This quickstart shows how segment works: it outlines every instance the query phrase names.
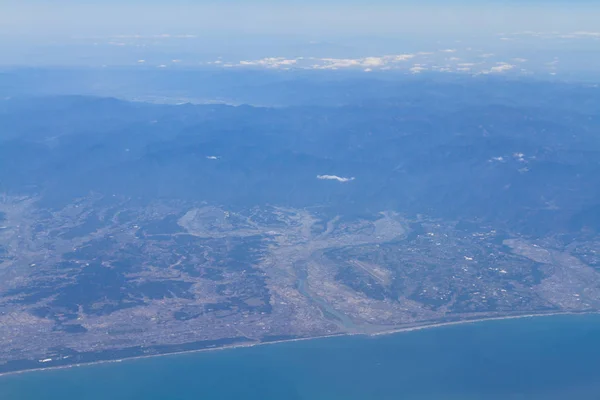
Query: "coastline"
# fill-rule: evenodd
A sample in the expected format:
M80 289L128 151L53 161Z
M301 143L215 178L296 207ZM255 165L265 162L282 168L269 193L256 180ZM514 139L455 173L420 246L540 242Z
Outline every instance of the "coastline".
M558 316L597 315L595 314L600 314L600 311L585 311L583 312L562 312L531 314L525 314L502 316L482 318L467 320L444 322L422 325L411 327L401 328L372 333L363 335L373 337L420 330L458 325L504 320L547 317Z
M83 367L101 364L116 363L151 358L171 356L213 351L232 350L238 348L247 348L260 346L331 338L340 337L361 336L374 338L381 336L397 334L466 324L473 324L494 321L544 317L561 316L593 315L600 314L600 311L585 311L583 312L572 312L536 313L479 318L446 322L430 323L426 323L419 325L395 328L372 333L358 332L347 332L328 335L277 340L268 342L253 342L200 349L171 352L164 353L129 357L120 359L108 360L102 360L84 363L77 363L66 365L27 369L0 373L0 378L8 376L33 372L68 369L78 367Z

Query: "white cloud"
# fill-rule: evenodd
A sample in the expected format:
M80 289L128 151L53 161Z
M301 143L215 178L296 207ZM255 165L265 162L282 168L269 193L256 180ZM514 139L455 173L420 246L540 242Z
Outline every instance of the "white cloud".
M489 73L502 73L513 69L517 66L508 63L500 62L502 63L498 63L498 65L491 68L488 72Z
M335 176L337 175L317 175L317 179L324 180L335 180L339 182L349 182L354 180L356 178L352 177L350 178Z
M400 54L398 55L372 56L360 58L323 58L307 57L309 58L300 57L293 59L286 59L281 57L267 58L256 60L241 60L237 66L256 66L270 68L288 68L319 69L326 69L335 70L345 68L360 68L364 70L368 69L372 70L376 69L382 69L395 66L398 63L414 58L415 54ZM308 60L312 61L309 64Z
M426 71L439 72L470 73L475 75L486 74L501 74L510 71L514 73L520 72L528 72L521 69L524 64L528 60L524 58L512 58L507 62L497 62L494 58L485 60L481 58L495 57L492 53L484 53L479 50L473 56L478 58L473 59L461 58L451 53L458 50L450 49L438 50L436 64L428 61L434 61L427 57L420 57L423 53L386 55L355 58L315 57L297 57L293 58L275 57L269 57L253 60L244 60L232 62L227 62L220 59L204 63L206 64L230 68L235 67L239 68L248 67L286 70L295 69L322 70L341 70L346 69L369 72L392 70L401 70L414 74L418 74ZM440 52L448 53L448 56L441 56ZM415 62L406 62L411 59Z
M387 56L385 56L393 61L405 61L411 59L415 57L415 55L411 54L400 54L402 55ZM421 54L432 54L430 53L418 53Z
M298 59L286 59L282 57L270 57L257 60L244 60L239 62L239 66L260 66L268 68L280 68L295 65L298 61Z
M328 58L324 58L320 60L323 64L317 64L312 68L321 69L334 69L354 67L358 67L369 66L367 63L363 64L360 59L344 59ZM372 57L370 66L375 62Z
M220 158L217 156L206 156L207 159L212 160L216 160Z
M520 162L526 162L524 153L517 152L513 154L514 159L515 159Z
M379 57L367 57L362 60L362 65L367 66L381 66L385 64L385 62L383 58Z
M364 68L368 69L389 67L392 64L408 60L415 57L411 54L403 54L399 55L389 55L378 57L373 56L369 57L353 59L345 59L329 58L315 59L318 63L311 66L312 69L333 69L333 70L341 68Z
M428 69L419 65L415 65L409 69L411 73L415 74L422 73L420 72L424 71Z
M144 63L147 61L143 59L141 59L136 61L139 63Z
M516 67L513 65L508 64L504 64L502 65L496 66L491 68L490 71L490 72L495 73L499 73L507 71L512 69Z

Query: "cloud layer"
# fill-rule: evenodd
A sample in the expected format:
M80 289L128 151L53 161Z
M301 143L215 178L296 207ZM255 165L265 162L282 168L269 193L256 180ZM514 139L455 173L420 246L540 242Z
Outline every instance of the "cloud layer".
M528 61L523 58L511 58L510 62L498 60L494 54L468 49L442 49L435 51L424 51L409 53L351 58L315 57L298 57L294 58L278 57L269 57L253 60L231 61L217 60L204 63L207 65L218 66L226 68L261 68L287 70L295 69L312 70L361 70L367 72L392 70L415 74L419 74L423 72L464 73L476 75L481 74L499 74L511 72L526 72L522 65Z

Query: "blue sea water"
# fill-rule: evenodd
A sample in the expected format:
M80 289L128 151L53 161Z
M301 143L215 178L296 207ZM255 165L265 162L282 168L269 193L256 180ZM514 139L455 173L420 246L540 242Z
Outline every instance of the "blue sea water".
M0 399L5 400L126 400L241 400L325 400L484 399L488 400L503 399L551 400L600 399L600 315L560 316L493 321L443 327L376 337L339 337L244 348L142 359L59 370L50 370L0 377Z

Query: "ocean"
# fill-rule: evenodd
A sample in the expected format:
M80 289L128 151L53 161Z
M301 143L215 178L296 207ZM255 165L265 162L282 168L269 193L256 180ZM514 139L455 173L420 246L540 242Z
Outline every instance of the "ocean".
M600 399L600 315L566 316L555 316L489 321L426 329L374 337L358 336L335 337L251 347L165 356L55 370L38 371L0 377L0 399L5 400L138 400L389 400L446 400L494 399L561 400Z

